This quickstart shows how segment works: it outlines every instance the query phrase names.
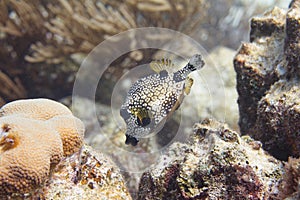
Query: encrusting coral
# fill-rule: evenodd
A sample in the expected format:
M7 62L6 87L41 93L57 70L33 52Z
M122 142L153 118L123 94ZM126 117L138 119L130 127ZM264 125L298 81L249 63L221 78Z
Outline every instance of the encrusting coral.
M18 100L3 106L0 110L0 126L1 130L0 137L0 197L15 194L22 194L29 193L43 184L49 175L52 168L65 156L71 155L79 150L83 143L84 125L80 120L73 116L70 110L61 104L51 100L45 99L34 99L32 100Z

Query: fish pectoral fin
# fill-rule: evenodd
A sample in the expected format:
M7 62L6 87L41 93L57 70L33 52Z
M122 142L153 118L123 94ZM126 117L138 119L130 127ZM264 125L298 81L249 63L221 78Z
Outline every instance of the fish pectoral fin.
M192 78L188 77L187 78L185 82L185 86L184 91L187 96L189 94L194 81Z
M136 121L137 125L144 127L151 123L151 112L146 109L140 108L132 112L136 117Z
M175 110L178 110L180 108L181 104L182 103L178 103L175 105L175 107L176 105Z
M160 72L165 71L163 74L166 75L164 74L168 75L169 71L170 73L174 67L174 65L170 59L167 59L163 58L163 59L155 61L152 61L150 64L150 68L154 71L159 74L161 74ZM166 71L167 73L165 73Z

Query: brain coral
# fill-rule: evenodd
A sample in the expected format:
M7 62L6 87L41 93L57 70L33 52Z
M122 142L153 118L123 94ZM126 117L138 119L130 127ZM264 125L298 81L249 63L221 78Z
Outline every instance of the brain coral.
M0 117L1 131L1 137L0 144L1 148L0 155L0 195L3 195L17 192L20 193L25 193L41 184L45 180L49 173L50 168L50 164L57 164L60 160L62 156L62 141L58 132L52 129L52 127L38 120L33 120L24 118L20 118L12 116Z
M84 131L84 126L82 122L77 118L71 115L59 115L61 116L56 116L50 119L49 121L54 129L56 129L60 134L62 140L63 146L63 151L65 156L68 156L78 151L82 145L83 141Z
M43 184L49 175L51 167L55 166L59 162L63 156L68 156L79 150L83 143L84 125L78 118L74 117L69 109L61 104L51 100L43 99L34 99L32 100L21 100L15 101L4 106L0 110L0 197L16 193L21 194L27 193Z
M62 104L48 99L44 99L40 98L42 99L32 99L20 100L14 101L3 106L0 111L0 118L1 116L14 115L22 115L28 117L26 118L31 118L41 120L47 120L54 117L54 116L63 115L72 115L71 111L65 106Z

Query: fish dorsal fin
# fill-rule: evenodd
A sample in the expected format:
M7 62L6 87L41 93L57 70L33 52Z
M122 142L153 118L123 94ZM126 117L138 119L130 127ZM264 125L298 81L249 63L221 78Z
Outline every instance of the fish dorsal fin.
M154 71L159 74L160 72L164 71L168 72L168 73L172 71L173 68L174 70L174 65L170 59L161 58L163 59L159 60L153 61L150 63L150 68Z
M146 109L140 108L135 108L137 109L132 109L131 111L136 117L136 123L140 126L144 127L148 125L149 123L150 125L151 119L151 112Z

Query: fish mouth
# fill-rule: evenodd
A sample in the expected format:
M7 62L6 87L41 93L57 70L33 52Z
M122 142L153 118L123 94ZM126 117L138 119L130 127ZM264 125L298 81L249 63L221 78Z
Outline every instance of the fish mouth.
M136 146L139 141L138 139L133 136L131 136L127 134L126 133L126 138L125 143L126 145L130 145L131 143L132 146Z

